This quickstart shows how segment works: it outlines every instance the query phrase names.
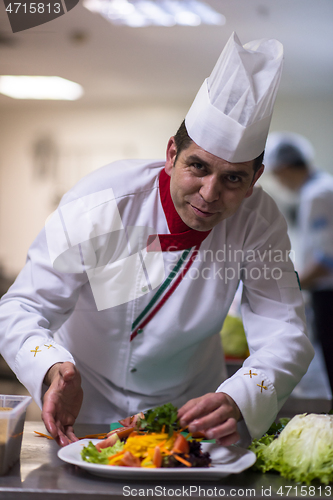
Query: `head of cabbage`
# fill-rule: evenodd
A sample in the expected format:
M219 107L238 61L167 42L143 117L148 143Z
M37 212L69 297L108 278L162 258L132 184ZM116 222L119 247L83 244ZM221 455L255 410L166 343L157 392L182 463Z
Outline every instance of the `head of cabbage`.
M224 322L223 327L220 333L221 337L224 354L228 357L241 358L246 358L249 354L247 341L243 324L242 319L238 317L228 314Z
M257 455L257 460L255 467L261 471L265 472L272 470L278 471L285 478L309 484L316 479L325 484L333 481L333 415L323 414L300 414L292 418L287 424L277 438L268 434L259 440L254 440L250 447Z

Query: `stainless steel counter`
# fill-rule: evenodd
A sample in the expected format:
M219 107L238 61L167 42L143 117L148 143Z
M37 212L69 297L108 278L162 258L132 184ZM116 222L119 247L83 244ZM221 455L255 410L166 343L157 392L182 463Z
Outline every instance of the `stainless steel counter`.
M22 444L21 459L9 472L6 476L0 477L0 500L58 500L62 499L71 500L110 498L114 500L135 497L164 498L162 497L193 498L204 497L263 498L280 499L284 497L299 497L315 499L333 497L333 485L328 487L316 485L311 487L298 485L275 474L260 474L249 470L237 475L232 475L216 481L198 481L194 482L182 481L157 482L147 481L129 481L125 482L96 477L75 466L62 462L57 456L58 447L55 442L35 435L33 431L45 432L43 424L38 422L26 422ZM78 436L93 433L106 432L109 428L104 425L77 425L75 429Z

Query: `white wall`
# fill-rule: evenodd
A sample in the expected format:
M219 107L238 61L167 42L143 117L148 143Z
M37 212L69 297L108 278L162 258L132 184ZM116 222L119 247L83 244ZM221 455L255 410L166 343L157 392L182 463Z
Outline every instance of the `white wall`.
M34 238L42 227L46 218L54 209L59 196L85 174L98 167L117 159L133 157L142 158L163 158L168 138L173 135L187 111L189 104L169 106L145 106L109 108L82 108L71 105L57 105L53 103L44 107L29 105L16 110L2 109L0 115L0 261L7 275L16 275L24 264L27 250ZM333 142L331 138L333 130L333 103L329 100L321 100L287 99L279 98L277 102L271 130L289 130L301 133L311 139L317 152L317 162L319 166L333 172ZM43 137L52 138L56 152L48 161L54 160L56 167L54 174L44 178L38 178L35 173L36 165L33 154L34 144Z
M151 106L124 108L75 109L73 112L69 107L58 107L50 105L41 110L26 106L22 111L0 110L0 262L7 276L16 275L23 266L29 246L44 224L46 218L53 211L60 196L78 180L92 170L118 159L127 158L163 158L168 138L175 133L186 112L186 108L169 106ZM33 154L35 141L44 137L52 138L55 148L54 161L56 165L55 173L44 178L38 178L35 173L36 163Z
M312 143L315 149L317 166L333 173L333 100L328 98L307 99L297 98L282 98L278 97L275 108L271 125L271 131L281 131L285 130L299 133L308 138Z

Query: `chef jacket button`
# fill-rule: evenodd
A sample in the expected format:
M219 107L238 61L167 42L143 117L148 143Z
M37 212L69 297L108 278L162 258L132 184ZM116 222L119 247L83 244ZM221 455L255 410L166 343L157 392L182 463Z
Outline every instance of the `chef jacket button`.
M143 286L141 290L144 294L146 292L148 291L148 287L147 286Z
M138 370L136 368L132 368L130 371L132 373L134 373Z
M139 330L138 328L137 334L142 334L144 330L141 328Z

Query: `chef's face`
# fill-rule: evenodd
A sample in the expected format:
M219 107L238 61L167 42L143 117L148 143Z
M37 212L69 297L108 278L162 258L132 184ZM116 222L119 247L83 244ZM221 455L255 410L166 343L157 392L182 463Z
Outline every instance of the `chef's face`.
M173 136L169 141L167 149L167 159L165 169L167 173L171 178L170 191L174 205L180 217L190 228L200 231L206 231L211 229L221 221L231 216L236 212L244 198L249 197L252 193L254 185L264 170L264 165L254 174L253 161L238 163L230 163L206 151L193 142L187 149L182 150L178 157Z

